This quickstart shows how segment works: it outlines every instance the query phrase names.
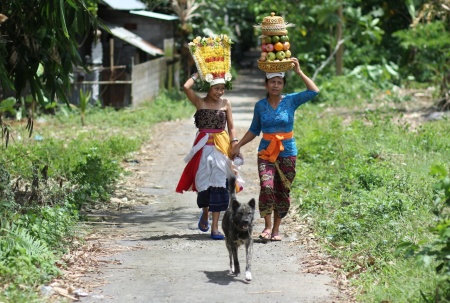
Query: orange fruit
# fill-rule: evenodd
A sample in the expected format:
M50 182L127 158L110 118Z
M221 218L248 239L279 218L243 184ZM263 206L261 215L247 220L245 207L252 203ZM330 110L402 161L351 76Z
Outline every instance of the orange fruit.
M283 44L280 42L278 42L274 44L274 48L276 51L280 51L283 50Z

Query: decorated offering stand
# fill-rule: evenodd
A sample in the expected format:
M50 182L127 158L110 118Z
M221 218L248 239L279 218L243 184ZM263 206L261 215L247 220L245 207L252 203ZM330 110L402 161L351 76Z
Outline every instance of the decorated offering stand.
M293 63L290 59L291 56L290 45L287 27L291 27L295 25L285 22L283 18L275 15L273 11L270 16L264 17L262 23L254 26L254 27L262 29L262 35L260 36L261 42L261 55L258 61L258 67L265 72L283 72L293 68Z
M192 55L196 65L201 80L213 86L218 80L225 80L224 82L227 89L231 89L231 84L232 74L230 73L231 67L231 46L234 42L226 35L222 34L215 37L196 37L193 41L188 44L190 52Z

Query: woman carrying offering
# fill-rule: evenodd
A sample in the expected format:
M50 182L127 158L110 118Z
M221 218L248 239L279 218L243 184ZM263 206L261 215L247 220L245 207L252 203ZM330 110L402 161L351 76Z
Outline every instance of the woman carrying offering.
M205 233L209 230L208 215L212 211L211 238L217 240L224 239L224 235L220 232L218 223L221 211L225 211L229 203L229 195L227 187L227 178L233 171L233 164L229 157L231 153L231 147L237 144L236 133L233 122L231 104L229 100L222 98L226 88L230 86L231 75L229 71L230 64L229 59L229 39L225 36L220 36L220 39L206 38L197 38L189 45L199 71L186 81L183 87L187 97L196 108L194 119L198 132L193 147L185 159L187 163L179 182L176 191L180 193L189 190L197 191L197 206L203 209L198 221L198 228ZM209 87L206 97L199 97L192 88L199 77L208 83ZM210 73L208 68L216 71L222 68L223 72ZM209 54L214 57L214 61L204 57ZM210 49L199 49L208 47L212 41ZM224 130L227 126L228 133Z
M258 150L258 170L260 181L259 208L260 215L265 221L265 227L260 236L261 240L281 241L280 230L281 221L288 213L290 205L290 189L296 173L295 167L296 163L297 149L293 133L295 112L299 106L311 100L318 94L319 90L315 83L303 73L297 58L291 58L294 65L294 72L302 79L306 86L306 90L298 93L282 94L286 81L284 72L266 74L265 85L267 92L267 97L257 102L254 108L254 115L249 129L239 143L235 144L232 149L232 156L240 154L240 148L251 141L262 132L263 133ZM272 222L272 212L273 214L273 225Z

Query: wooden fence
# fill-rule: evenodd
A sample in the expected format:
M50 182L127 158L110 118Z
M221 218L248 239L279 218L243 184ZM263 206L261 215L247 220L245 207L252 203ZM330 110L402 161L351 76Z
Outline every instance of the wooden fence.
M169 63L164 57L149 61L135 65L132 64L128 69L126 66L104 67L94 67L87 73L81 69L77 69L74 74L74 79L69 94L70 103L77 105L80 103L80 90L91 93L90 104L96 104L97 103L103 106L110 106L116 108L120 108L128 106L136 106L146 101L150 101L160 93L162 89L179 86L178 76L179 70L179 63L175 61Z

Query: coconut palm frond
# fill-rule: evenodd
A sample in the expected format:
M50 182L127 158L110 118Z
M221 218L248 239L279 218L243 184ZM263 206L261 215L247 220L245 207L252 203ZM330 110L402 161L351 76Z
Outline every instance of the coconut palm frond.
M205 4L203 2L199 3L196 3L196 0L181 1L179 0L172 0L172 3L171 3L173 11L177 14L182 24L186 22L190 19L198 15L193 13L201 6Z

